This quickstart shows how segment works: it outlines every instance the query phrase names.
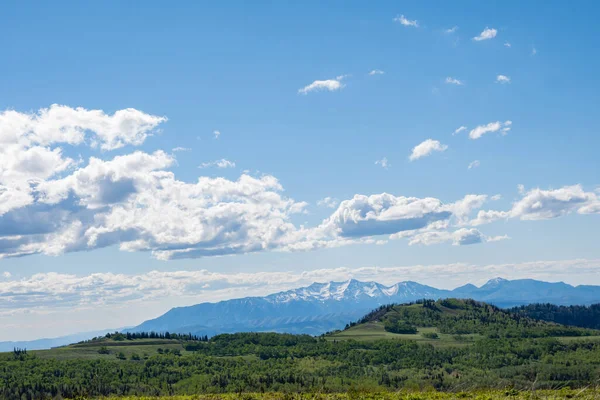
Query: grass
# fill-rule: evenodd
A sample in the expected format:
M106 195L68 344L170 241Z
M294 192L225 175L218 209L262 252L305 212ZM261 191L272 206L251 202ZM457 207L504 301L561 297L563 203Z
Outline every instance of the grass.
M484 400L562 400L567 399L590 400L596 400L600 398L600 392L596 389L574 390L563 390L525 391L521 392L510 390L472 391L453 393L442 393L433 391L427 392L412 392L408 391L392 392L383 392L379 393L359 390L351 390L346 393L327 394L323 393L309 393L305 394L289 393L240 393L218 394L211 395L205 394L186 396L148 397L111 397L106 399L115 400L155 400L159 399L168 400L215 400L219 399L228 400L344 400L356 400L361 399L376 400L457 400L461 399Z
M77 344L46 350L37 350L29 352L41 358L50 358L62 360L75 359L115 359L119 353L123 353L127 359L131 359L132 355L136 354L143 360L145 355L149 356L157 354L159 348L180 351L182 355L188 353L178 340L160 339L137 339L133 341L117 341L105 339L104 340ZM100 354L99 351L104 346L109 352L109 354Z
M600 341L600 336L580 336L578 337L558 337L556 338L563 342L568 343L578 341Z
M440 333L437 328L431 327L417 327L417 334L397 334L385 331L383 323L377 321L375 322L369 322L355 326L327 337L326 340L347 340L370 341L385 339L413 340L421 343L425 343L440 347L449 346L462 346L470 344L482 336L475 334L461 335L459 340L456 335ZM424 333L436 333L439 339L430 339L423 336Z

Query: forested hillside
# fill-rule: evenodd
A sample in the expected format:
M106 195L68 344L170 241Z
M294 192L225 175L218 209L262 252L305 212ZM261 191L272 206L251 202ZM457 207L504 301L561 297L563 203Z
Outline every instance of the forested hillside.
M596 329L600 329L600 304L595 304L588 306L581 306L577 305L567 306L560 306L547 303L543 304L534 304L523 306L515 307L508 310L510 312L519 315L540 320L549 321L561 324L589 328Z
M419 327L434 327L439 333L456 335L471 334L476 334L491 338L530 338L564 336L588 336L598 334L594 330L578 327L561 325L533 318L530 313L504 310L492 305L472 300L450 299L437 300L424 300L413 303L401 305L389 305L383 306L362 317L358 322L349 324L346 328L360 329L360 325L368 323L381 323L386 331L396 333L412 334L417 333Z

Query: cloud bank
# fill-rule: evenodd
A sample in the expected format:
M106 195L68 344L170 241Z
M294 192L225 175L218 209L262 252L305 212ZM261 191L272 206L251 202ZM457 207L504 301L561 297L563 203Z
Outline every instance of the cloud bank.
M431 265L391 266L387 267L375 266L352 268L345 267L298 271L239 273L221 273L204 270L152 271L140 274L94 273L84 275L50 272L37 274L19 279L9 277L0 281L0 318L20 313L50 313L65 309L71 310L133 304L144 300L144 304L169 298L177 299L178 305L203 301L211 301L253 295L263 295L324 281L342 281L352 278L389 284L410 280L445 288L452 288L468 283L480 284L491 278L499 276L510 279L531 278L555 281L561 279L573 284L589 283L589 276L600 276L600 260L576 260L540 261L518 263L481 265L462 263ZM456 235L455 240L473 240L477 236L467 232ZM599 284L600 280L596 279L590 283Z

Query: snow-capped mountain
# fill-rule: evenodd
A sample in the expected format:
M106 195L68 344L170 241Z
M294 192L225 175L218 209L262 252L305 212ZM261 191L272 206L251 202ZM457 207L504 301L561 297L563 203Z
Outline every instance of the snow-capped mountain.
M588 304L600 302L600 286L573 286L562 283L549 283L528 279L511 281L496 277L480 287L468 284L450 291L439 289L409 281L386 286L376 282L363 282L353 279L343 282L314 283L309 286L277 293L262 297L252 297L174 308L158 318L145 322L129 331L168 331L212 335L220 333L246 331L269 331L316 334L344 327L348 322L356 320L381 304L402 303L423 299L436 299L448 297L471 298L491 303L503 307L540 302L563 305L576 304Z
M368 299L405 298L414 298L414 296L422 296L437 295L440 291L434 288L409 281L405 282L401 282L391 286L387 286L374 282L363 282L353 279L343 282L314 283L307 287L291 290L270 295L265 297L267 301L275 303L285 303L295 301L328 301L332 300L341 301L349 301L354 300L358 302Z

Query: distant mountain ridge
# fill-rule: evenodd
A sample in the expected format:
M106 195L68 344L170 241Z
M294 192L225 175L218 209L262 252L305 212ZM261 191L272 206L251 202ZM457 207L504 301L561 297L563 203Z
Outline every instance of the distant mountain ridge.
M600 302L600 286L573 286L563 283L549 283L531 279L511 280L495 278L480 287L470 284L451 290L438 289L410 281L401 282L388 286L375 282L364 282L353 279L341 282L314 283L308 286L259 297L249 297L212 303L202 303L191 306L174 308L156 319L149 320L128 331L133 332L147 331L188 333L207 335L245 331L270 331L318 335L325 332L342 328L349 322L361 317L372 309L384 304L409 302L421 299L460 298L470 298L503 307L510 307L535 303L550 303L558 305L587 305Z
M0 342L0 352L4 352L11 351L15 348L25 348L28 350L40 350L63 346L81 341L90 339L97 336L103 336L107 333L123 330L122 329L107 329L96 331L82 332L60 337L50 338L44 338L26 341L6 341Z

